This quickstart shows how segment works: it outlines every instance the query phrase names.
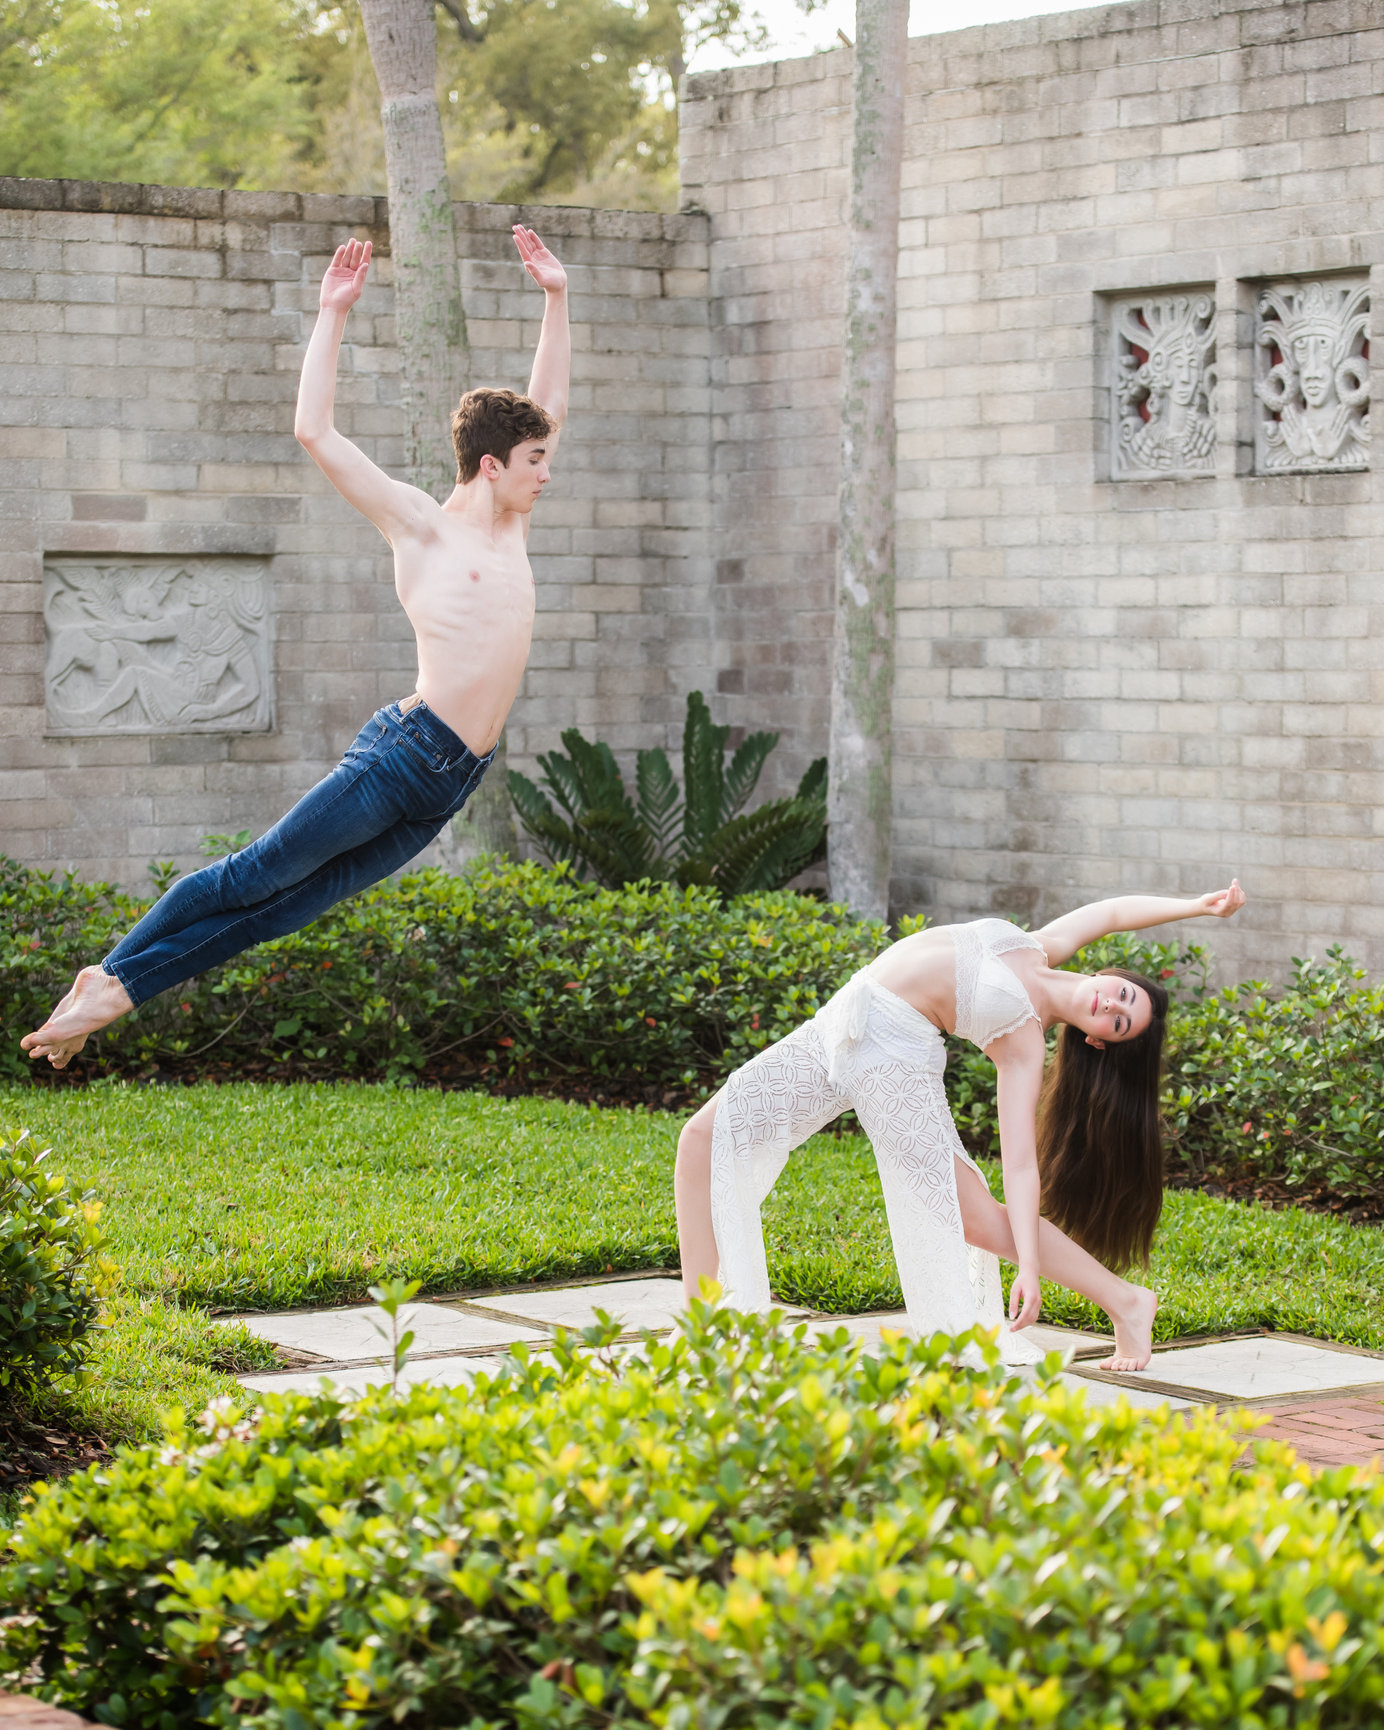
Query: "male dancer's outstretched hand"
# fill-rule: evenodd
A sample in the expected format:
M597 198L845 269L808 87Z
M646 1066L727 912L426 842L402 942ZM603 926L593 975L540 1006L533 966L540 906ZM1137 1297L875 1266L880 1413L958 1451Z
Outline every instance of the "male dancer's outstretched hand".
M372 254L372 243L353 240L337 248L323 278L320 292L319 305L321 309L346 312L356 303L362 293Z
M513 231L515 242L528 274L546 292L558 292L566 288L567 280L564 268L533 230L515 224Z

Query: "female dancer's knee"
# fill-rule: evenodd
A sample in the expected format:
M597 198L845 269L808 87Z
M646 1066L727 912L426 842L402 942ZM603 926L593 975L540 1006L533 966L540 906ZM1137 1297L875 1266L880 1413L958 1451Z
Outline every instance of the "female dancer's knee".
M707 1102L683 1127L678 1138L675 1168L675 1185L693 1184L709 1186L711 1161L712 1129L714 1118L714 1102Z
M700 1296L702 1280L717 1278L719 1262L711 1209L711 1170L714 1101L701 1108L684 1126L679 1136L674 1175L674 1190L684 1291L689 1299Z

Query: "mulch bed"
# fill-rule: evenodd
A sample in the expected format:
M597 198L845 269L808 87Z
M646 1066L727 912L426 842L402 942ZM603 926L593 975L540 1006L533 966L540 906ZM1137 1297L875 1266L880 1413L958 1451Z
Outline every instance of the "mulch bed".
M91 1433L74 1431L59 1418L46 1417L9 1404L0 1404L0 1491L19 1493L38 1480L61 1477L111 1457L111 1445Z
M1171 1189L1197 1190L1208 1195L1242 1203L1253 1202L1276 1211L1291 1207L1336 1217L1352 1224L1373 1224L1384 1221L1384 1196L1364 1197L1345 1195L1324 1184L1290 1187L1281 1181L1258 1174L1229 1175L1221 1174L1196 1174L1183 1172L1168 1177L1167 1187Z

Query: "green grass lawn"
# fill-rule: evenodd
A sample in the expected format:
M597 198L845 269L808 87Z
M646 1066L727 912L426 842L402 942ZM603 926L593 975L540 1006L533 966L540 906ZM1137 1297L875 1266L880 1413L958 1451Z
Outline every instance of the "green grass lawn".
M434 1292L677 1265L671 1170L679 1120L663 1114L358 1085L150 1088L119 1084L80 1090L0 1089L0 1129L25 1127L54 1147L53 1166L100 1195L124 1281L111 1326L93 1354L96 1381L75 1397L104 1429L136 1434L167 1404L199 1402L232 1388L229 1373L272 1363L267 1347L242 1331L211 1327L203 1309L247 1310L359 1301L379 1278L405 1276ZM1160 1338L1262 1324L1360 1345L1384 1347L1384 1232L1296 1212L1276 1213L1189 1193L1169 1194L1149 1279L1161 1293ZM781 1297L834 1313L899 1306L900 1300L874 1161L863 1138L821 1135L796 1153L765 1209L771 1279ZM1104 1319L1073 1294L1047 1288L1044 1319L1104 1329Z

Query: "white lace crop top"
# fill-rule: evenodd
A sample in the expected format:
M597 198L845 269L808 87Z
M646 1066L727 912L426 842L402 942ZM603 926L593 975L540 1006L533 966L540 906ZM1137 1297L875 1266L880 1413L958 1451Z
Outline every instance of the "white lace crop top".
M1047 957L1040 941L1007 921L993 917L952 926L955 957L956 1034L982 1048L1020 1027L1027 1021L1039 1019L1018 976L997 957L1008 951L1032 948Z

